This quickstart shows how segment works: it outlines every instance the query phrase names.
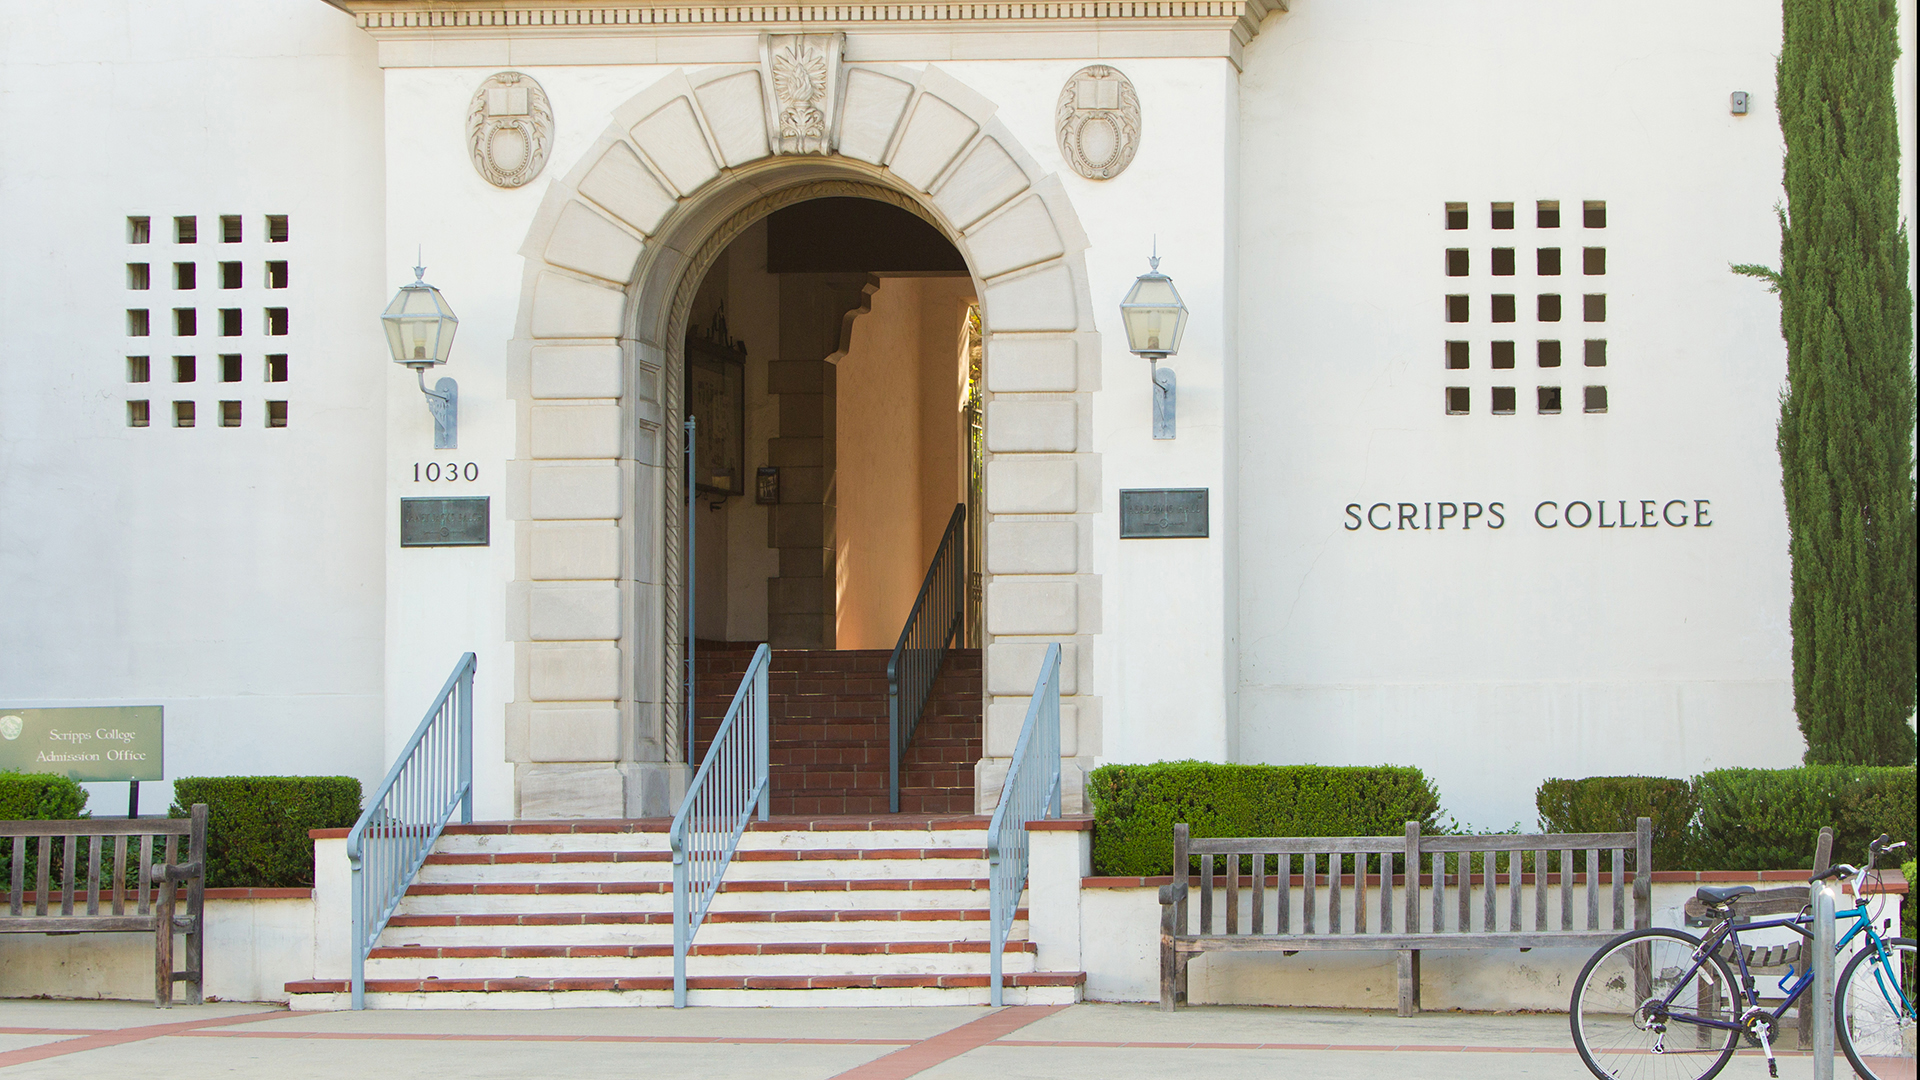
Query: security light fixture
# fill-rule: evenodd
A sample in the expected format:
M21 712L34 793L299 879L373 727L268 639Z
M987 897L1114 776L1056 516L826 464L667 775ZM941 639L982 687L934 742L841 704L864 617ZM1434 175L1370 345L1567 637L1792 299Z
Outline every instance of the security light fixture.
M1121 304L1121 313L1131 352L1149 359L1152 369L1153 391L1153 438L1172 440L1175 436L1176 379L1173 370L1158 368L1158 360L1177 354L1188 316L1187 309L1169 277L1158 272L1157 243L1150 261L1150 272L1138 278Z
M414 369L434 421L436 450L457 448L457 384L452 378L440 378L432 390L425 387L424 371L447 362L459 320L436 288L424 282L424 266L415 266L416 282L402 286L381 317L394 362Z

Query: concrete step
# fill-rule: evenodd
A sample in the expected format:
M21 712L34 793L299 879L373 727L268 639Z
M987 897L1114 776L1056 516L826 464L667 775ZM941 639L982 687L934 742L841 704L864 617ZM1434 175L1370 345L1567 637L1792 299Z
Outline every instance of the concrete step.
M458 913L481 911L496 913L671 910L671 889L668 883L613 883L612 890L589 892L568 888L557 889L543 883L455 885L417 885L410 889L397 912L404 915ZM875 910L958 910L980 905L985 891L947 890L846 889L836 890L777 891L761 892L730 890L716 894L709 909L713 912L765 911L786 912L833 908L844 911Z
M706 977L689 985L688 1005L713 1007L906 1007L986 1004L989 996L986 974L774 977ZM368 983L367 1003L371 1008L468 1009L671 1006L671 976L623 979L483 980L386 980ZM1008 1005L1067 1004L1078 1002L1085 982L1084 972L1020 974L1006 977L1004 999ZM340 1010L349 1007L346 980L306 980L286 984L294 1010Z
M367 965L368 979L566 978L672 976L672 943L661 945L611 947L397 948L379 949ZM820 943L822 951L809 953L728 951L726 946L692 954L688 961L688 976L833 976L988 974L991 970L986 943L960 943L983 946L977 951L825 952L824 948L842 943ZM1035 954L1019 948L1003 952L1002 966L1005 973L1020 974L1035 970ZM760 950L764 945L741 945L738 950Z
M587 912L506 916L476 915L396 916L382 936L381 946L458 947L671 945L672 937L671 915L655 919L648 913L599 913L601 917L587 922ZM789 922L785 921L705 922L698 931L699 944L786 944L794 942L831 942L847 944L942 942L985 942L991 939L987 919L974 920ZM1027 940L1028 934L1023 918L1010 927L1008 940Z

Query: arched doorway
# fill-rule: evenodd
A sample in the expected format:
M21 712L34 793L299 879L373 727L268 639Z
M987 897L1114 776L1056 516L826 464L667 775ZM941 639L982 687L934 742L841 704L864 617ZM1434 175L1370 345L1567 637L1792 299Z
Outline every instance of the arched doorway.
M980 305L986 376L986 754L977 770L982 805L991 805L1011 740L995 717L1019 711L1047 641L1068 643L1064 690L1073 696L1098 610L1098 581L1085 567L1086 516L1098 509L1098 459L1087 449L1088 395L1098 363L1079 230L1061 186L1032 162L979 96L937 70L840 64L838 34L769 37L761 64L671 74L626 104L570 173L550 189L521 252L528 258L509 383L523 389L515 498L508 503L521 553L512 596L524 612L506 744L517 769L517 812L524 817L664 814L685 783L680 729L685 583L681 578L687 496L681 472L685 337L697 289L721 252L751 225L785 206L830 196L878 200L916 215L942 233L962 255ZM788 52L819 60L827 74L811 91L774 78L772 60ZM1097 723L1098 701L1073 699L1072 711Z

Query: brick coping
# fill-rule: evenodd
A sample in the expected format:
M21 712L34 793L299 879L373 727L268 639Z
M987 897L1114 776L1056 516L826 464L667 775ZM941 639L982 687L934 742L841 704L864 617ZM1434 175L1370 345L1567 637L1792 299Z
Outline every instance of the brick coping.
M967 815L888 814L882 815L808 816L771 816L766 822L749 822L748 832L808 831L813 832L934 831L982 830L991 822L987 816ZM555 835L665 833L671 826L671 818L520 820L446 825L442 835L462 836L485 835ZM350 835L350 828L308 830L309 839L342 839Z
M1807 870L1770 870L1766 871L1653 871L1650 878L1654 884L1723 884L1768 883L1805 884ZM1115 876L1089 876L1081 879L1081 887L1111 889L1156 887L1174 882L1172 875L1141 877ZM1870 895L1879 893L1903 895L1909 891L1909 884L1899 869L1885 869L1876 872L1881 876L1880 888L1867 890ZM1571 879L1575 885L1585 885L1588 875L1577 872ZM1560 876L1549 872L1547 883L1549 887L1561 884ZM1379 874L1369 874L1366 881L1370 887L1379 887ZM1472 885L1485 885L1484 874L1473 874L1470 879ZM1521 880L1523 885L1536 883L1536 874L1524 873ZM1418 880L1423 887L1432 887L1431 875L1421 874ZM1342 885L1350 887L1355 883L1353 874L1343 874ZM1599 877L1599 884L1611 885L1611 876L1604 871ZM1268 874L1266 880L1268 885L1277 886L1278 874ZM1404 875L1394 875L1394 885L1404 888ZM1198 888L1201 879L1196 875L1189 878L1190 887ZM1503 885L1510 875L1497 875ZM1457 878L1450 877L1449 881L1457 885ZM1328 880L1323 873L1317 880Z
M314 890L310 888L225 887L204 889L204 899L232 901L257 900L311 900ZM22 907L37 904L37 892L28 891L22 894ZM76 887L74 894L76 908L85 905L86 893L83 888ZM100 894L102 906L110 906L110 889L103 888ZM138 903L134 888L129 888L125 894L128 904ZM52 891L49 895L49 906L62 895ZM177 895L184 898L185 888L178 890Z

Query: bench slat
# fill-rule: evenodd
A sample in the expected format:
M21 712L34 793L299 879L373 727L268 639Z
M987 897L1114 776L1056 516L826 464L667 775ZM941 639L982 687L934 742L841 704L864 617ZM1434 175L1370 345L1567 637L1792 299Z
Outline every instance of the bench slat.
M1316 916L1318 883L1317 879L1318 855L1309 853L1303 856L1303 901L1304 933L1313 935L1316 931Z
M99 905L102 837L89 836L88 841L87 916L99 916Z
M64 837L64 850L61 885L61 915L70 917L73 912L73 899L78 839L76 835L69 834Z
M81 820L0 820L0 835L48 836L77 835L167 835L188 836L192 826L189 819L159 818L96 818Z
M1291 933L1291 908L1290 899L1293 870L1293 855L1282 853L1279 857L1279 876L1277 882L1277 913L1275 929L1279 934Z
M1201 933L1210 935L1213 931L1212 905L1214 866L1214 855L1204 854L1201 858L1201 890L1202 896L1200 922Z
M1547 851L1537 850L1533 852L1535 860L1535 895L1534 930L1540 932L1547 931L1548 911L1548 874L1550 865Z
M1549 834L1519 835L1514 834L1457 836L1422 836L1423 848L1428 851L1469 852L1525 850L1544 841L1569 848L1604 847L1635 844L1635 833L1553 833ZM1335 838L1334 843L1350 843L1350 841ZM1250 841L1268 843L1272 841Z
M13 932L44 933L87 932L154 931L155 925L154 916L90 917L79 915L67 917L51 915L45 917L29 916L20 918L0 917L0 933ZM175 921L176 930L187 930L191 927L177 917Z
M1254 858L1252 889L1252 909L1251 930L1254 935L1264 934L1264 886L1266 878L1266 856L1257 854Z
M118 916L125 915L125 899L126 865L128 837L123 834L114 837L113 878L111 897L112 914Z
M47 913L50 884L50 868L52 860L52 833L44 833L38 836L38 861L36 877L36 890L35 915L44 917Z
M1572 931L1572 918L1574 867L1573 850L1564 848L1560 853L1560 871L1561 931Z
M1239 933L1238 888L1242 856L1232 855L1226 858L1227 875L1225 900L1226 904L1225 921L1228 935Z
M141 836L140 852L137 870L137 903L136 912L140 915L147 915L150 910L149 886L151 881L151 864L153 859L154 837L150 835Z
M12 917L19 917L22 913L22 897L25 890L25 865L27 861L27 838L23 835L15 835L12 841L11 854L11 881L9 891L9 912Z
M1293 854L1351 852L1357 850L1371 852L1400 850L1398 837L1320 837L1316 838L1211 838L1190 840L1190 852L1199 853L1232 854L1274 853Z
M1613 927L1617 930L1625 930L1625 870L1624 849L1615 847L1612 851L1613 866L1612 883L1612 903Z
M1403 932L1408 934L1417 933L1419 929L1418 884L1422 836L1417 822L1409 822L1406 827L1404 840L1405 904Z
M1431 934L1309 936L1305 935L1240 935L1232 937L1176 937L1173 945L1178 951L1189 953L1231 951L1353 951L1415 949L1473 949L1594 948L1619 936L1610 932L1563 932L1481 935L1452 933Z
M1590 848L1586 853L1587 903L1587 930L1600 930L1599 915L1599 850Z
M1519 851L1510 851L1508 855L1509 889L1509 909L1508 928L1510 932L1519 932L1523 929L1521 896L1524 867L1524 853Z
M1379 857L1381 880L1379 908L1379 931L1383 933L1391 933L1393 929L1392 912L1393 905L1392 854L1381 853Z
M1330 853L1328 858L1329 893L1328 910L1328 932L1332 934L1341 934L1342 916L1342 870L1343 856L1338 853Z

